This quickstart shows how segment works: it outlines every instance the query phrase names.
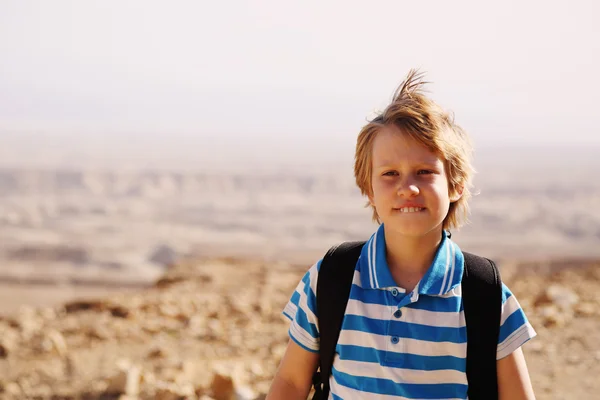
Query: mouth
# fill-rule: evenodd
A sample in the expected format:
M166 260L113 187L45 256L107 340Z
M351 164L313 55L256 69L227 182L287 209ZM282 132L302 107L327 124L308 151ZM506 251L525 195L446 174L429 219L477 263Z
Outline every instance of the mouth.
M402 213L417 213L422 212L426 210L426 208L422 207L404 207L402 208L395 208L392 210Z

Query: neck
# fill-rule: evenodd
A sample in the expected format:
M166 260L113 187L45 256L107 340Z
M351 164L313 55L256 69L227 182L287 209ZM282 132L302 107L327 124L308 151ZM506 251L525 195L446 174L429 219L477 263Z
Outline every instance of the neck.
M384 226L386 245L386 255L387 261L390 271L396 282L399 286L411 291L418 282L430 267L440 244L442 239L442 228L434 229L425 236L419 237L409 237L390 231Z

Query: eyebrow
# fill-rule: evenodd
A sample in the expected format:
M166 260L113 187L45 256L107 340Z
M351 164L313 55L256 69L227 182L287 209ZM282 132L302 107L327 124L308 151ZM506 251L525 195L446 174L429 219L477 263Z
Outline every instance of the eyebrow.
M420 162L416 162L411 166L424 166L432 168L440 168L440 166L438 162L428 161L425 162L421 161ZM398 166L392 162L387 162L387 161L379 165L375 165L374 168L375 169L392 168Z

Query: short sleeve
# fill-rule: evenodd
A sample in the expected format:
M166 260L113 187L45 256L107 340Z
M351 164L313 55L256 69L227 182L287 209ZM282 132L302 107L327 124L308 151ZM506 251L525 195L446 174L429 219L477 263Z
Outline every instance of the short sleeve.
M318 320L316 302L316 288L319 268L322 260L318 260L306 273L300 281L283 311L283 315L291 320L289 331L289 337L309 352L319 352L319 341Z
M524 312L516 298L506 285L503 284L502 291L502 306L500 332L496 358L499 360L509 355L520 347L529 340L536 336L536 332L529 322Z

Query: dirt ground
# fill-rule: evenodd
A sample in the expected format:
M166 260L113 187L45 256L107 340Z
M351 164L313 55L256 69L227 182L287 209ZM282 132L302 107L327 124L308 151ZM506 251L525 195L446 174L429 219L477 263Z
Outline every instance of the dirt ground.
M108 293L80 292L77 300L25 307L0 318L0 398L5 399L235 399L259 399L264 397L287 342L287 321L280 313L307 266L222 258L183 263L173 268L151 288ZM538 333L524 348L537 399L600 399L600 260L509 263L501 264L503 278L517 297Z

